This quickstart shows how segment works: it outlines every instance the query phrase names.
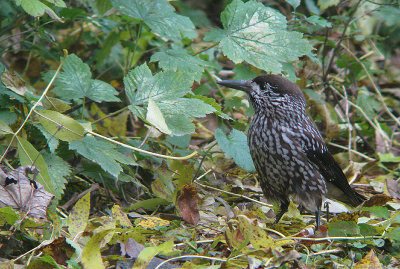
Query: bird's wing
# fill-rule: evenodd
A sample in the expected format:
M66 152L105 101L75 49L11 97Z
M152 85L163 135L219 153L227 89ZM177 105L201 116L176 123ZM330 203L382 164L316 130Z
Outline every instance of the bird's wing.
M357 206L362 203L365 199L365 197L359 194L351 188L344 173L327 148L321 136L316 128L304 128L304 150L310 163L312 163L322 175L327 182L327 183L331 183L334 187L338 188L344 193L345 197L333 197L339 200L348 203L353 206ZM315 126L308 118L307 126Z

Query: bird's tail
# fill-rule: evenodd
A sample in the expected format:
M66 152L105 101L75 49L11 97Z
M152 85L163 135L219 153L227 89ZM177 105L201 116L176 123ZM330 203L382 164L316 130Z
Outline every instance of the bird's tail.
M335 185L330 183L327 184L328 190L327 197L331 199L337 200L344 203L354 207L356 207L363 203L366 199L365 197L357 192L349 186L345 190L347 191L345 192L339 188Z

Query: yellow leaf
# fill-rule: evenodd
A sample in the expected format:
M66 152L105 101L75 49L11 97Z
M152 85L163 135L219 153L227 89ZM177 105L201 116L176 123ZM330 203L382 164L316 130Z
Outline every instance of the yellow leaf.
M124 213L119 205L114 205L112 209L112 213L113 217L116 221L119 221L119 224L122 226L130 228L133 228L133 226L126 214L127 213Z
M71 238L73 238L79 233L84 231L87 225L88 220L89 216L90 206L90 192L89 192L79 200L72 209L68 218L67 223L69 232L71 236Z
M98 233L93 236L86 244L82 252L82 256L81 261L84 266L84 268L92 268L101 269L105 268L101 256L100 248L100 244L104 238L105 237L111 232L114 232L114 228L109 230L105 230Z
M154 229L161 226L169 226L170 222L156 217L145 217L143 218L138 220L136 224L138 225L136 226L140 226L147 229Z
M354 268L357 269L377 269L382 268L382 265L379 260L376 256L372 248L369 253L361 260L356 264Z

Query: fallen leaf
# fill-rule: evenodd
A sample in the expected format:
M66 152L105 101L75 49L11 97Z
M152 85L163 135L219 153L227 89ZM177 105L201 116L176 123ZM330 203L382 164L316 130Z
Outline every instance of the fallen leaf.
M391 179L386 179L386 184L388 192L394 199L400 199L400 183L395 180Z
M90 210L90 192L89 192L79 200L74 206L71 211L67 220L68 229L71 236L73 238L79 233L84 231L88 223L89 214Z
M392 200L390 197L384 194L377 194L371 197L365 202L364 201L363 207L381 206L385 205L388 202Z
M39 173L38 169L34 166L22 166L10 172L8 170L5 166L0 166L0 207L11 207L16 210L20 211L27 212L27 215L32 217L46 219L46 214L47 208L54 197L54 195L46 191L41 184L32 180L28 176L28 174L35 174Z
M128 238L127 242L125 243L124 243L119 240L118 241L119 245L120 243L121 255L123 257L127 256L131 258L137 258L139 254L145 247L141 244L137 243L133 238Z
M118 205L114 205L112 209L113 218L118 221L119 221L119 225L123 226L124 227L132 228L133 227L132 224L129 219L126 213L122 211L121 207Z
M169 226L170 224L170 222L166 220L156 217L144 217L144 218L137 220L136 225L148 229L155 229L158 227L165 226Z
M20 95L24 96L28 89L24 81L18 76L13 72L10 72L6 71L2 73L1 78L2 81L7 88Z
M65 237L60 237L56 239L51 243L41 248L41 249L44 253L49 255L59 264L67 266L67 262L72 256L75 252L75 249L67 242Z
M369 253L361 260L356 264L354 268L357 269L377 269L382 268L382 266L379 260L376 256L372 248Z
M184 185L178 192L176 205L179 212L183 219L187 222L191 224L196 225L200 221L200 217L198 208L198 204L197 189L192 185Z

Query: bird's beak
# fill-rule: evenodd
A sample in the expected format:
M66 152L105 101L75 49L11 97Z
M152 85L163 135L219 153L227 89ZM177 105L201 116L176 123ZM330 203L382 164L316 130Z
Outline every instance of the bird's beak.
M247 93L250 93L251 89L250 82L252 81L248 80L220 80L222 81L217 81L217 84L227 87L243 91Z

